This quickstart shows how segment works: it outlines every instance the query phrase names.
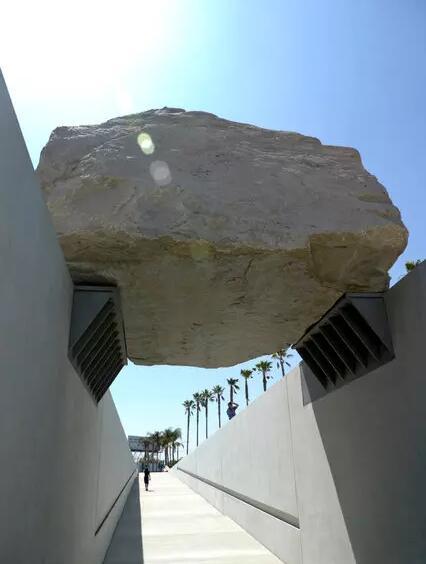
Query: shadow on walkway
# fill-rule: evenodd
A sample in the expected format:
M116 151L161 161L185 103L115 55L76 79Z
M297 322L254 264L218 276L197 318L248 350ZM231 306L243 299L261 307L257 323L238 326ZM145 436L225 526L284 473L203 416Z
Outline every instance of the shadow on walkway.
M143 549L140 500L139 481L138 476L135 480L127 500L122 514L114 533L103 564L143 564Z

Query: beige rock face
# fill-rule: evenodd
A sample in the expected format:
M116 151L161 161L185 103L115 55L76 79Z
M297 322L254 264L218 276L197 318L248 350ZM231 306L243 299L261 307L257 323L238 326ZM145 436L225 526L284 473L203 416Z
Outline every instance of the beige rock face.
M164 109L114 119L100 125L56 128L42 153L38 173L71 273L76 281L114 283L120 286L129 358L138 364L174 364L213 367L231 365L270 352L296 341L344 291L379 291L387 287L389 269L406 245L407 233L383 186L364 169L357 150L323 145L316 139L293 133L273 131L228 121L206 113Z

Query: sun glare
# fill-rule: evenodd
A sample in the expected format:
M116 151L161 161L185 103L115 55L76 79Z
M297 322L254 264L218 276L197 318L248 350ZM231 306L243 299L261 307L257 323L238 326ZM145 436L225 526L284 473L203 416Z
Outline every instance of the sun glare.
M147 73L159 66L169 50L173 41L173 26L179 16L179 4L171 0L146 1L142 0L103 1L95 0L88 2L80 0L70 3L64 3L48 0L32 3L19 1L9 2L2 15L2 32L0 36L0 65L14 97L49 100L90 99L106 95L116 98L117 113L128 113L132 111L132 94L127 87L128 78L134 71Z

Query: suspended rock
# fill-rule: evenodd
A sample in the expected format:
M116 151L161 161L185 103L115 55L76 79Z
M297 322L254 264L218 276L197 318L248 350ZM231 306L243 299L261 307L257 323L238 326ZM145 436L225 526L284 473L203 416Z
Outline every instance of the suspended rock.
M42 153L38 173L71 274L77 282L116 284L120 287L129 359L138 364L172 364L211 367L231 365L275 350L293 342L333 304L343 291L380 291L388 287L388 270L406 246L407 232L384 187L364 169L357 150L323 145L316 139L295 133L268 130L221 119L211 114L173 109L163 109L117 118L98 125L56 128Z

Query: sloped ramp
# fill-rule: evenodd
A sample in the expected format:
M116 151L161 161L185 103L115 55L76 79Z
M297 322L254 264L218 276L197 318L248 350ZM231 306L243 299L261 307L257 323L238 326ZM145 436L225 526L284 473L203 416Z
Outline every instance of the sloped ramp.
M145 492L142 476L135 482L103 564L241 564L279 564L281 561L230 519L220 513L204 499L170 473L153 473L149 491Z

